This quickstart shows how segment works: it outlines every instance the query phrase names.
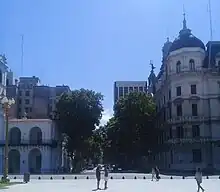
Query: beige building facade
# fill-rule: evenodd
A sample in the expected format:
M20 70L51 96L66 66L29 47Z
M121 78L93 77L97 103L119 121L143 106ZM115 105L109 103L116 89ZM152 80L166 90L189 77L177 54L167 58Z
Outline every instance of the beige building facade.
M151 85L155 87L154 93L157 106L157 128L161 129L163 135L160 141L162 147L161 151L156 160L162 169L167 169L175 171L193 171L199 167L207 171L212 172L217 170L220 171L220 83L220 42L212 41L205 46L202 41L195 37L187 27L185 17L183 23L183 29L179 32L179 36L173 42L167 41L163 48L163 62L159 73L157 77L152 75L153 77Z

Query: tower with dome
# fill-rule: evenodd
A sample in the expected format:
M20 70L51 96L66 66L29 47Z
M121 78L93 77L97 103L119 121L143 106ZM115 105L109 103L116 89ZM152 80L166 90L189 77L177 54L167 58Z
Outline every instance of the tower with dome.
M163 134L160 140L163 147L161 149L159 154L156 158L157 165L164 169L176 171L192 171L199 167L208 172L212 172L220 169L220 80L220 41L209 41L206 46L200 39L193 35L191 30L187 27L187 23L184 14L183 26L179 33L179 35L172 43L168 38L163 47L162 65L159 72L154 81L155 90L154 95L156 103L157 117L157 128L161 130Z

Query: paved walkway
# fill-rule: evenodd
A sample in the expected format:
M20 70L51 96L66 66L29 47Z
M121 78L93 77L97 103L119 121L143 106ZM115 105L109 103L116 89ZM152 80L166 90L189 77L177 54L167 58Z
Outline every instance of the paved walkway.
M190 179L180 180L169 180L165 179L158 182L152 182L149 180L109 180L109 188L105 191L112 192L135 192L133 191L142 192L150 191L167 192L196 192L197 188L195 181ZM84 192L95 191L96 184L94 180L52 180L54 181L48 180L42 180L40 181L36 180L32 180L30 183L26 184L15 185L0 191L11 192L51 192L49 191L56 192L71 192L75 191L80 192ZM220 180L212 179L204 180L203 185L207 192L219 192ZM103 185L103 180L101 184Z

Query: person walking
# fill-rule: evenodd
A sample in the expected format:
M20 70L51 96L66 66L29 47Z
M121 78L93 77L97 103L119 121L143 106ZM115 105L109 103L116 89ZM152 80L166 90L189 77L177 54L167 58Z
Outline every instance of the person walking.
M101 167L99 164L96 169L96 173L97 185L97 190L101 189L100 188L99 185L100 187L101 173Z
M157 166L155 167L156 179L158 182L160 178L159 174L159 170Z
M154 177L156 180L155 173L156 175L155 171L155 168L153 166L152 171L152 180L150 181L153 181Z
M104 168L104 189L105 189L109 188L107 187L108 179L108 175L109 173L107 165L105 165Z
M197 183L198 189L197 191L199 192L200 190L200 189L204 192L205 191L203 187L201 186L202 180L202 173L200 168L198 168L196 172L195 177Z

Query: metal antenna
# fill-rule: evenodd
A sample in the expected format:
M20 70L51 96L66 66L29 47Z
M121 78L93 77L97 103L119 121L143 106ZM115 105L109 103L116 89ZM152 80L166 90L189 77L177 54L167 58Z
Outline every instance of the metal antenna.
M185 18L186 13L185 9L185 5L183 3L183 14Z
M21 38L21 76L23 76L23 68L24 54L24 36L22 33Z
M210 29L210 41L212 41L213 36L212 29L212 21L211 6L211 0L208 0L208 5L209 9L208 12L209 10L209 15ZM211 42L209 44L209 51L208 49L209 53L209 56L208 67L211 68Z
M212 22L212 15L211 4L211 0L208 1L209 5L209 16L210 22L209 20L210 24L210 39L212 42L213 37L213 33Z

